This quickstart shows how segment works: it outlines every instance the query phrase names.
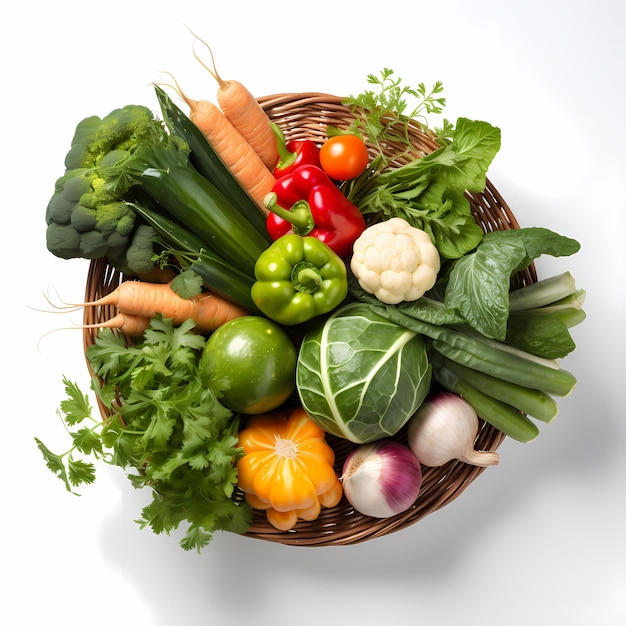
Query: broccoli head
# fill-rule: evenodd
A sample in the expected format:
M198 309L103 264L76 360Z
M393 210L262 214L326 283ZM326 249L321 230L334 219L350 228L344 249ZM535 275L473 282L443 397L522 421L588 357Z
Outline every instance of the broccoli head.
M56 256L64 259L77 258L93 259L107 257L115 268L130 273L139 273L151 268L152 242L145 239L149 231L139 228L139 219L131 207L134 199L130 194L133 184L132 178L127 175L124 165L142 145L150 146L163 142L166 132L163 124L155 118L150 109L140 105L129 105L113 111L103 118L92 116L78 122L70 148L65 158L65 172L56 182L54 192L46 208L46 241L48 250Z

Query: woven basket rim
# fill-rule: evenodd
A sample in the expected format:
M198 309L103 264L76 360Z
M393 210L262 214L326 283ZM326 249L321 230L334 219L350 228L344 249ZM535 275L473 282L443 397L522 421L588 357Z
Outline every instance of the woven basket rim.
M391 518L377 519L360 514L348 503L344 495L338 507L322 510L318 518L311 522L300 520L292 531L280 531L269 524L263 511L253 510L252 524L244 535L250 538L296 546L323 546L356 544L405 529L456 500L486 469L457 461L451 461L445 465L437 468L422 466L422 485L416 501L407 511ZM321 92L302 92L298 93L279 93L262 96L257 99L270 118L280 126L287 139L306 138L321 142L326 139L326 124L347 125L352 118L352 112L343 102L343 97ZM467 194L475 220L485 232L520 228L516 217L495 187L488 178L484 192ZM94 300L113 290L125 277L102 259L90 261L85 288L85 301ZM505 439L505 435L482 421L475 444L477 449L496 451ZM340 477L344 460L354 444L329 435L327 439L335 451L335 470ZM115 314L113 307L86 307L84 323L89 326L105 321ZM411 129L411 137L420 152L427 153L439 147L434 140L416 127ZM513 278L517 287L537 281L534 264ZM84 350L94 343L98 331L92 328L83 330ZM103 419L109 416L108 410L98 399L98 406ZM406 443L406 427L394 438ZM93 373L87 360L87 368Z

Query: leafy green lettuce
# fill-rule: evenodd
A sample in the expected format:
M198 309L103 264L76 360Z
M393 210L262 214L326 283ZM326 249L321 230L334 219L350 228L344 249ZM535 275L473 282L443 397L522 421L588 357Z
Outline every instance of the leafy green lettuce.
M499 129L483 121L476 121L459 117L447 144L424 157L415 159L398 168L386 170L373 176L368 182L355 184L349 196L365 215L382 215L384 219L401 216L412 225L428 233L442 257L449 259L459 258L476 247L482 238L483 232L474 219L466 192L482 192L486 185L486 172L501 146L501 134Z

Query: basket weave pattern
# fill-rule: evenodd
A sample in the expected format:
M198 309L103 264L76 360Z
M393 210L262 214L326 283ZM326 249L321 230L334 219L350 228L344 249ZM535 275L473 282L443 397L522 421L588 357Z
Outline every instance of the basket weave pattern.
M280 531L270 525L262 511L253 511L253 523L246 533L248 537L290 545L310 546L343 545L358 543L404 529L455 500L486 469L457 461L452 461L439 468L423 467L422 485L417 500L407 511L387 519L376 519L360 514L343 498L337 507L322 510L318 518L310 522L300 520L292 531ZM352 112L342 103L342 98L322 93L300 93L265 96L258 99L270 118L280 126L287 140L311 139L320 144L326 140L326 127L330 124L345 129L352 120ZM519 224L504 200L488 180L485 190L478 194L467 194L475 220L485 232L519 228ZM125 277L102 259L91 261L88 272L85 299L91 301L110 293ZM500 432L482 421L475 445L476 449L495 451L506 437ZM335 468L339 476L346 457L355 444L329 435L327 439L335 451ZM116 315L113 306L86 307L84 322L89 325L101 323ZM416 127L411 127L410 136L417 154L428 154L439 146ZM514 287L520 287L537 281L534 265L513 277ZM97 329L85 329L83 337L85 349L95 341ZM108 409L99 403L99 409L104 419L109 416ZM402 431L395 438L405 443L406 432Z

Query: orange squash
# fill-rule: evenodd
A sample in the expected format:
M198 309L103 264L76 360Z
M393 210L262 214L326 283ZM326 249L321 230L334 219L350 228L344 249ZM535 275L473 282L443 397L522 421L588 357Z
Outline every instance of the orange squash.
M251 416L239 434L239 445L245 453L237 465L239 486L251 507L265 511L268 521L275 527L282 530L289 530L294 527L299 519L311 521L318 517L322 507L333 507L341 500L343 489L333 467L335 457L334 452L325 438L326 433L312 421L302 407L279 411Z

